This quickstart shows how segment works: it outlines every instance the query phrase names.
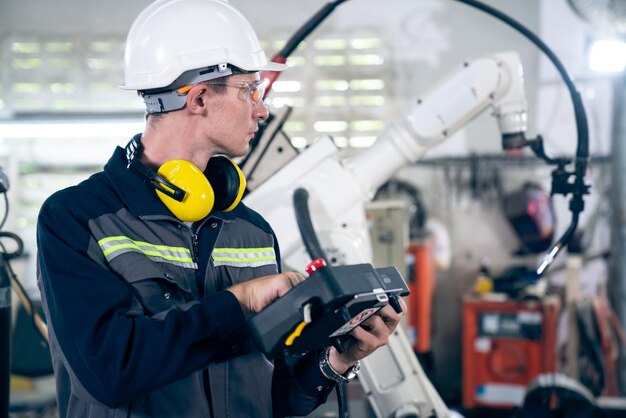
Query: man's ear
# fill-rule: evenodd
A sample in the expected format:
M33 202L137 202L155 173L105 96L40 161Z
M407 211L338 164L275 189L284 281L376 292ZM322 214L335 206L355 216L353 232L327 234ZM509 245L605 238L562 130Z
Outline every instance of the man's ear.
M186 99L186 106L189 111L193 113L200 113L204 111L206 107L208 95L210 94L209 89L206 85L201 83L191 88L188 93Z

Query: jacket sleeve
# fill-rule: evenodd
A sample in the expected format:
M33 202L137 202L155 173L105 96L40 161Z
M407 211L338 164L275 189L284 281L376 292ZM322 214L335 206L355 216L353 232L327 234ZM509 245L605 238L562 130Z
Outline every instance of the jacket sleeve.
M204 299L171 310L158 319L145 316L131 316L127 314L133 303L133 294L128 284L113 273L102 263L89 257L88 248L91 242L87 219L84 213L85 205L78 202L70 204L72 195L61 198L56 194L45 203L40 213L37 230L39 286L47 305L48 323L68 365L84 387L94 399L110 407L120 406L140 394L168 384L206 366L217 353L222 342L245 333L246 325L243 313L234 295L227 291L219 292Z
M273 417L302 416L306 415L325 402L334 387L335 383L325 378L321 373L319 366L319 357L320 351L316 350L299 357L286 355L276 357L272 388Z

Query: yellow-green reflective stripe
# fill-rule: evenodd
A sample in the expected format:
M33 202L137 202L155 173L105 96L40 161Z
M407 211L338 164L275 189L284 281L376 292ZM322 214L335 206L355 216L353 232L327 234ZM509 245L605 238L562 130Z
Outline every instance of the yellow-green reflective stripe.
M261 247L257 248L214 248L212 255L213 261L215 266L225 265L223 266L250 267L254 267L271 264L275 264L276 260L276 255L273 247Z
M217 253L215 252L222 253L220 252L229 253L241 253L264 252L269 252L274 253L274 248L272 247L262 247L258 248L214 248L213 253Z
M221 261L242 262L253 262L258 261L275 260L276 256L269 256L267 257L248 258L242 259L243 258L222 257L213 257L215 261Z
M132 248L136 249L145 254L151 256L161 257L170 260L189 262L193 261L191 257L183 257L164 254L158 251L154 251L146 250L141 248L137 244L131 243L126 244L121 244L110 247L103 252L105 257L112 253L121 249L128 248Z
M196 264L192 258L190 250L185 247L174 247L170 246L153 244L142 241L136 241L124 236L114 236L101 239L98 243L108 261L110 261L118 256L130 251L139 252L157 261L171 262L174 264L190 268L197 268Z
M114 236L110 237L104 238L98 241L98 243L101 247L105 244L111 241L129 241L138 245L143 246L152 247L156 249L170 250L175 251L180 251L189 254L191 254L190 250L185 247L176 247L161 245L152 244L147 242L133 240L128 237L124 236Z

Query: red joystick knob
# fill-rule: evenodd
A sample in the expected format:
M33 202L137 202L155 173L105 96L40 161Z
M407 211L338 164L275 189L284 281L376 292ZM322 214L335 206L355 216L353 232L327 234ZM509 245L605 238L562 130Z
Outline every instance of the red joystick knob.
M309 276L310 275L317 270L321 268L326 266L326 262L323 258L319 258L314 260L307 265L305 269L305 270Z

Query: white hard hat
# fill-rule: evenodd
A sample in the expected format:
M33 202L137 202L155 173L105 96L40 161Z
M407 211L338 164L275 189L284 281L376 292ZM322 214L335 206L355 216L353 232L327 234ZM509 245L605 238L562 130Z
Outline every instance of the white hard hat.
M256 34L248 20L225 0L157 0L140 13L132 25L127 38L124 62L124 85L119 87L126 90L152 90L171 86L179 77L190 70L219 66L220 70L206 79L229 75L222 70L228 66L234 66L245 71L283 71L287 65L269 62L261 48Z

